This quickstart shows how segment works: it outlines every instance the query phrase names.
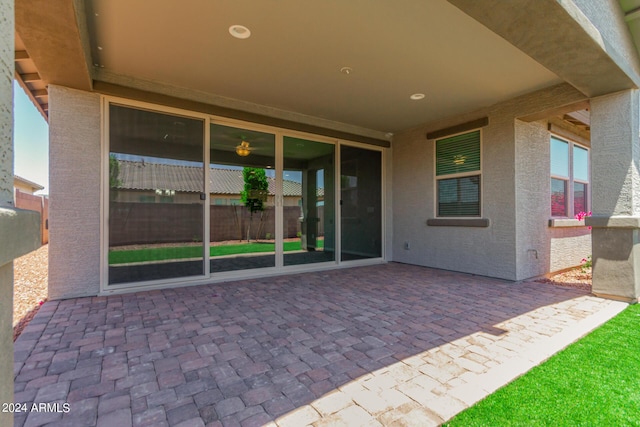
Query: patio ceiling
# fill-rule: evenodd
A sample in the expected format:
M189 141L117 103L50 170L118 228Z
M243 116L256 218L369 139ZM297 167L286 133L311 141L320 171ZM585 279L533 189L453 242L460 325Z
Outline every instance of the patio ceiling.
M405 1L400 5L394 2L349 1L301 2L296 0L215 2L193 1L190 8L171 0L146 1L142 0L93 0L88 18L91 50L97 78L123 84L122 76L131 76L173 86L323 118L385 132L394 132L431 120L492 104L511 97L560 82L558 77L446 1ZM250 29L251 37L245 40L234 39L229 32L229 26L240 23ZM415 93L425 93L425 99L413 102L409 96ZM353 71L347 75L339 70L349 66Z
M381 132L395 132L429 121L471 110L561 82L559 78L503 39L446 1L405 0L402 5L383 1L352 1L300 2L295 0L214 2L199 0L186 3L170 0L92 0L84 4L68 2L66 8L75 7L87 25L84 47L91 57L85 58L91 79L140 89L151 82L158 88L169 88L187 98L196 93L209 95L214 103L246 109L258 105L348 124ZM37 19L29 10L38 7L17 2L17 31L21 31L22 22ZM251 37L245 40L234 39L228 29L235 23L251 29ZM40 70L45 83L56 83L51 67ZM409 97L415 93L425 93L425 99L413 102ZM347 75L339 71L348 66L354 71ZM63 2L58 1L54 13L58 15Z
M589 96L604 91L588 87L578 78L572 81L574 67L565 70L556 60L560 51L566 53L565 46L555 46L548 31L541 33L546 17L544 10L554 7L554 27L575 21L554 2L533 5L525 1L505 2L488 1L485 5L494 12L486 16L476 3L463 0L404 0L400 3L368 0L307 2L293 0L239 1L230 2L194 0L187 3L170 0L76 0L16 0L16 30L25 44L19 48L33 58L43 85L58 84L85 90L109 91L104 87L123 87L157 93L226 108L334 128L349 126L352 133L378 138L428 122L478 109L516 96L567 81ZM603 81L622 87L630 80L605 59L597 73ZM581 28L569 28L571 43L577 38L591 50L595 45ZM251 37L242 41L231 36L229 28L237 23L250 29ZM525 36L514 41L512 31L516 25ZM425 99L413 101L410 95L424 93ZM540 39L534 47L527 45L529 39ZM349 66L349 75L340 71ZM520 20L531 15L531 22ZM535 46L544 46L542 53Z

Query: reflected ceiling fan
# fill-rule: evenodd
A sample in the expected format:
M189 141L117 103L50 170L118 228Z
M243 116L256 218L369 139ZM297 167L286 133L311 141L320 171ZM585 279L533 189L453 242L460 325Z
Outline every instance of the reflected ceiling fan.
M245 157L250 155L253 148L251 147L249 142L243 139L242 139L240 144L235 147L235 151L238 156Z

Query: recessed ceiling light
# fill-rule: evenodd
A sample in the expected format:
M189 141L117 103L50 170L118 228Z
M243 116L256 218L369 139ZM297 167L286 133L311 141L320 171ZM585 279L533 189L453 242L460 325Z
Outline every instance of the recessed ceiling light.
M421 100L425 98L425 94L421 93L414 93L416 94L412 94L410 97L411 100Z
M352 73L353 71L354 70L350 67L342 67L340 70L341 73L348 75Z
M251 34L250 30L246 27L242 25L233 25L229 27L229 33L234 37L240 39L245 39L249 38Z

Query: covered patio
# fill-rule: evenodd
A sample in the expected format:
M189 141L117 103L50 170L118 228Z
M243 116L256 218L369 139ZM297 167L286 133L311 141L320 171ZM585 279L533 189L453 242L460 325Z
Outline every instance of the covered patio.
M0 0L4 84L0 84L0 238L11 245L0 245L0 319L0 402L70 404L70 411L15 413L16 426L67 426L342 425L439 424L601 324L640 297L640 149L640 1L472 0L405 1L403 8L389 2L315 2L300 8L299 2L195 2L123 0ZM14 208L10 181L13 175L13 87L15 76L49 124L51 176L49 300L12 348L9 328L14 258L37 248L38 219ZM267 239L275 242L269 261L218 268L211 263L212 226L236 224L231 216L219 216L209 171L221 167L233 170L257 169L276 180ZM120 163L132 161L138 169L167 165L196 168L197 186L187 190L175 184L144 186L135 203L148 205L140 223L132 224L133 200L122 201ZM158 267L154 259L128 260L125 280L117 277L109 258L118 246L167 244L200 245L195 268ZM594 294L619 300L604 300L580 291L531 282L532 278L575 266L592 254ZM317 257L322 220L324 257L313 265L287 260L284 242L293 235ZM302 200L290 234L284 197L290 173L302 184ZM249 188L256 207L270 198L259 185ZM117 231L148 231L123 243ZM14 414L0 412L0 424L11 424ZM176 234L161 241L150 231Z
M532 282L512 282L398 263L371 266L102 297L90 297L47 302L15 343L15 403L70 403L70 412L15 414L15 425L113 426L316 425L389 425L396 422L412 425L438 425L532 367L621 311L626 303L597 298L583 291Z

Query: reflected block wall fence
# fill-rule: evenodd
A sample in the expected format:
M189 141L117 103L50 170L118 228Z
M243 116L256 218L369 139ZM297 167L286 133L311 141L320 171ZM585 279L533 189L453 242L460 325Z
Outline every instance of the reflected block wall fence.
M17 208L34 211L39 213L41 222L40 226L41 242L43 245L48 243L48 221L49 201L47 197L40 195L34 195L26 193L16 189L15 198L15 205Z
M109 241L111 247L139 244L198 242L202 240L203 231L199 225L189 221L182 221L181 218L191 218L200 214L201 206L197 204L170 204L110 202L110 220ZM262 213L264 217L262 228L260 224L260 212L254 214L252 220L248 209L241 206L221 206L211 205L210 210L210 242L246 239L246 232L251 221L251 239L275 239L274 207L265 209ZM295 238L301 230L300 206L284 206L284 238ZM323 235L323 222L322 207L319 207L319 236Z

